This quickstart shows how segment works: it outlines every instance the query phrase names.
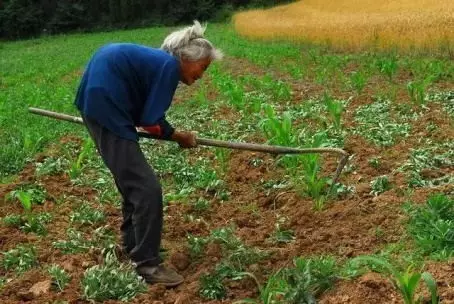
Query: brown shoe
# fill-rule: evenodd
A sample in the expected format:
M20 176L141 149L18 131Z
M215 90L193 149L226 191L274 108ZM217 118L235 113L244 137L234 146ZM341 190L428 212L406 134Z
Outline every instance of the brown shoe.
M156 266L138 266L136 269L137 273L144 278L145 281L150 284L157 283L162 284L168 287L174 287L181 284L184 280L183 276L182 276L172 269L168 267L161 265Z

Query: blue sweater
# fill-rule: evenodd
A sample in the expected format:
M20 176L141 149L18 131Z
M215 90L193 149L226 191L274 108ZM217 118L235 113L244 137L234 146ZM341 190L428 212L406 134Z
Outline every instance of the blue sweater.
M78 89L75 101L77 107L83 115L94 120L112 132L125 139L139 141L135 126L146 126L159 125L161 131L160 138L169 138L174 130L165 118L165 114L171 103L180 78L180 65L177 59L164 51L140 45L127 43L116 43L103 46L94 54L87 66Z

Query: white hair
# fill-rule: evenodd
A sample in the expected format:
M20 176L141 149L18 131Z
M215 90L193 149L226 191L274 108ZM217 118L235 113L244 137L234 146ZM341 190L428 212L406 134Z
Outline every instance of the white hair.
M184 58L190 61L197 61L201 59L208 58L212 60L222 59L223 55L222 51L219 50L214 47L211 42L204 38L204 33L206 29L206 24L204 28L196 19L193 25L174 32L167 36L161 46L162 49L170 54L179 58Z

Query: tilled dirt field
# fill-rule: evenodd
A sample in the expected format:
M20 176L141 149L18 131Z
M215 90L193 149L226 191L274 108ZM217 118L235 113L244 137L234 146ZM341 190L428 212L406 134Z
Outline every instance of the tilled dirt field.
M230 156L224 181L230 193L229 199L223 202L208 193L192 193L191 197L204 196L212 205L203 215L203 221L183 221L184 216L193 212L192 206L172 200L166 209L163 242L167 255L165 262L178 270L185 278L185 283L175 289L167 289L160 285L149 286L148 292L136 296L130 303L227 303L259 295L253 279L226 282L227 298L221 301L202 299L198 293L201 275L213 269L223 256L221 245L209 244L200 258L191 258L187 245L187 234L206 236L214 229L232 224L236 227L235 233L246 245L255 247L267 252L269 256L248 267L247 271L255 274L263 284L272 271L292 265L293 257L329 254L344 259L376 252L388 244L395 243L405 237L405 215L401 206L406 200L422 204L431 193L453 191L453 184L432 188L417 188L411 192L406 192L407 182L403 173L394 171L407 159L412 148L418 145L421 138L430 137L439 142L453 140L452 119L434 104L413 126L412 132L407 138L388 148L379 148L356 135L349 135L344 148L356 157L351 161L355 168L342 175L342 184L355 186L356 191L329 203L323 211L314 211L312 200L293 191L275 189L268 192L263 190L263 181L285 179L285 170L275 165L274 157L260 153L233 151ZM43 237L25 233L13 227L0 226L0 248L4 253L22 242L36 245L39 265L18 277L0 268L0 276L14 278L1 289L0 303L53 303L59 299L71 303L84 303L80 281L86 269L103 261L101 250L91 249L86 253L64 254L52 246L52 242L66 238L66 230L70 224L69 215L81 199L105 212L107 225L114 230L119 242L119 229L122 219L120 209L111 205L100 205L96 203L97 192L90 187L74 185L67 174L35 177L35 162L31 162L11 183L0 185L0 217L23 212L21 205L5 199L7 194L21 184L38 180L48 193L44 204L34 207L34 212L50 212L54 218L48 226L48 235ZM353 304L376 303L403 303L390 282L378 273L368 273L352 280L339 280L332 289L324 293L319 299L320 303L349 303ZM436 278L443 303L454 303L454 263L428 262L426 268ZM71 274L72 280L62 293L51 289L38 296L28 291L36 284L50 279L44 266L57 263ZM277 214L287 217L286 228L294 231L295 241L279 245L268 241L275 228ZM243 60L229 58L224 67L233 74L252 73L259 75L263 70ZM323 90L322 86L292 82L295 104L304 96L319 94ZM393 184L392 189L377 196L371 194L370 182L380 175L389 175ZM368 97L369 86L363 95L351 103L344 119L346 128L354 128L353 111L356 107L372 102ZM224 107L215 119L234 120L238 114ZM328 175L335 170L336 158L326 157L323 173ZM381 156L381 167L373 168L368 161L373 156ZM436 123L439 127L436 133L427 133L426 126L428 122ZM86 238L91 237L96 226L81 227ZM199 157L211 157L209 150L199 150ZM182 101L189 92L185 91L176 97L177 104ZM454 90L452 83L439 83L441 88ZM80 146L80 139L68 137L61 142L71 141ZM264 160L258 165L250 162L254 157ZM34 161L45 158L50 152L45 152ZM209 99L216 99L216 93L211 91ZM453 173L454 167L441 169ZM276 77L285 78L276 71ZM371 86L383 85L378 81ZM112 300L105 303L120 303Z

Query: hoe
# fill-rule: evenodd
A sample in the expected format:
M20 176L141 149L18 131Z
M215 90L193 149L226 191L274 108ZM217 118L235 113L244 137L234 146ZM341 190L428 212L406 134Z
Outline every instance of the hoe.
M267 145L250 143L245 143L233 142L197 137L197 144L199 145L219 147L242 150L261 152L275 154L298 154L321 153L333 153L337 154L341 157L333 177L331 190L336 183L343 169L348 161L349 155L345 150L337 148L299 148ZM36 108L28 108L31 113L80 124L84 124L82 118L69 115ZM149 133L143 132L138 129L138 135L141 137L155 139L157 139Z

